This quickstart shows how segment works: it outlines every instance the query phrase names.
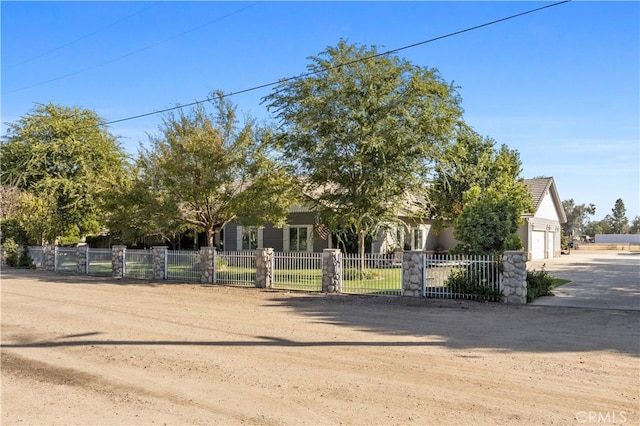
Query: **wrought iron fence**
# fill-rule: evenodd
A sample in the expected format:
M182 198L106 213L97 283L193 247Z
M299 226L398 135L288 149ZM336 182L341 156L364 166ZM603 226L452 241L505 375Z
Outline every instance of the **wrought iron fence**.
M502 264L500 256L462 256L442 254L425 254L425 277L422 294L426 297L437 298L456 298L490 300L500 300L502 296L502 285L501 280ZM402 271L401 258L395 255L368 254L363 258L353 255L342 255L342 293L358 293L400 295L402 291ZM322 253L296 252L275 252L273 263L273 288L313 291L322 291ZM215 273L214 282L235 285L253 286L256 279L255 253L251 251L216 252L214 269ZM199 281L201 273L200 266L200 253L196 251L176 251L168 250L165 259L165 278L173 280ZM124 277L153 279L153 256L151 250L125 249L124 254ZM112 249L96 249L88 248L86 262L88 275L112 275ZM78 268L77 247L55 247L55 271L75 272L84 268ZM45 248L32 246L28 248L36 267L44 268Z
M167 279L171 280L200 281L200 254L198 251L178 250L167 250L166 258L165 275Z
M87 275L106 276L112 276L112 250L103 248L89 248L87 251Z
M153 277L153 258L151 250L126 249L124 255L125 259L124 272L125 277L135 278L150 279Z
M343 255L343 270L342 293L360 293L377 294L400 295L402 288L402 275L401 264L394 254L375 254L367 253L364 258L353 254L347 254Z
M75 247L55 247L55 271L73 272L77 272L77 256L76 258L77 248Z
M223 251L216 252L214 269L215 271L214 283L222 283L238 285L253 286L255 282L256 272L255 253L252 251Z
M472 256L466 256L442 254L429 254L426 258L426 277L424 291L424 296L435 298L454 298L496 300L501 298L502 287L501 282L501 260L499 256L484 255Z
M26 249L28 249L28 253L32 260L33 260L33 264L36 269L44 269L44 248L40 246L30 246Z
M273 284L274 288L314 291L321 291L322 287L322 253L300 252L274 252L274 269L273 267L274 280Z

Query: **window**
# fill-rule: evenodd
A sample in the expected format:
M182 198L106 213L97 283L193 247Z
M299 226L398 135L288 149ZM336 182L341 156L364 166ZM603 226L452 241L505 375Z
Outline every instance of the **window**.
M263 246L262 236L263 232L262 228L256 227L250 227L238 226L237 231L237 250L254 250L258 248L262 248Z
M307 245L308 233L306 227L291 227L289 234L289 251L306 251Z
M243 227L242 238L242 250L252 250L258 248L258 229L255 227Z
M284 251L292 251L309 252L313 250L312 240L313 230L313 225L307 225L305 226L286 226L283 230L283 245Z
M424 250L425 246L424 231L422 228L413 228L412 231L413 236L412 243L413 241L412 250Z

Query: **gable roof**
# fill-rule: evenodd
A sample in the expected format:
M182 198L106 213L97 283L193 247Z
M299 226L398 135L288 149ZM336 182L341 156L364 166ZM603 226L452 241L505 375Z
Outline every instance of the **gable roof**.
M561 223L566 223L567 219L562 203L559 197L557 189L553 177L538 177L540 178L526 179L522 180L526 184L530 194L534 210L531 214L534 215L538 210L542 202L545 195L549 193L557 211Z

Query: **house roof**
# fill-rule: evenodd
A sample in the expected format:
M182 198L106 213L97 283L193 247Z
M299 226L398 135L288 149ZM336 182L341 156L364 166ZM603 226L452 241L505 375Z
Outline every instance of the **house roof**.
M538 177L540 178L524 179L524 183L527 185L532 201L534 208L533 214L538 211L545 195L549 193L556 208L561 223L566 223L567 219L553 178L551 177Z

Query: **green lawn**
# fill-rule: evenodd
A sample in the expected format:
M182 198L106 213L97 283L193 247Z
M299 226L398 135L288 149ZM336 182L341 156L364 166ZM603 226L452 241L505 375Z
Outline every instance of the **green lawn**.
M552 285L551 283L550 289L554 289L555 288L571 282L571 280L562 279L558 278L553 278Z

